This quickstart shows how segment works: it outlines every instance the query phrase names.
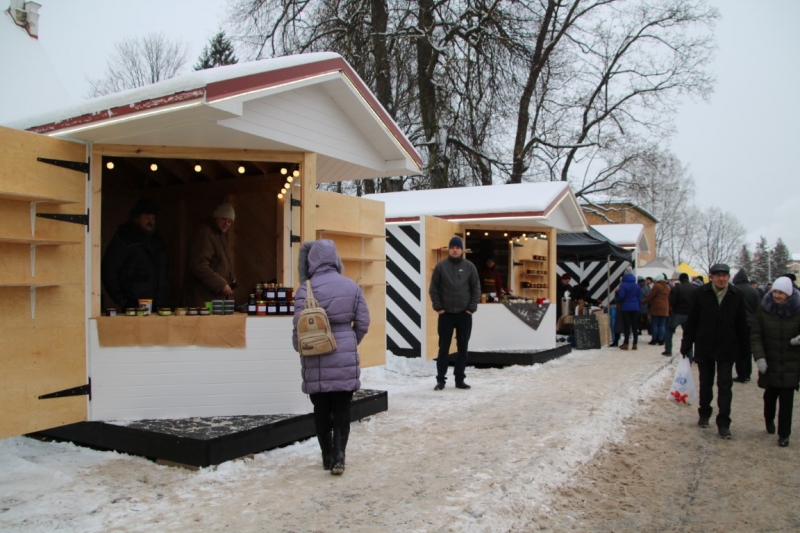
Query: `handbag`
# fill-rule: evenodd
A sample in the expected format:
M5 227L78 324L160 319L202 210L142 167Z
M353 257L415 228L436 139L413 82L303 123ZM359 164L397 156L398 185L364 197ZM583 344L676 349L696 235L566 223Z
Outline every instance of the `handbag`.
M297 325L298 350L301 356L317 356L329 354L335 351L337 347L336 340L331 329L328 317L324 308L320 307L313 295L310 280L306 281L307 294L303 310L299 313Z
M691 363L689 359L685 357L680 360L676 370L672 385L666 399L680 405L691 405L697 403L697 395L693 375L691 369Z

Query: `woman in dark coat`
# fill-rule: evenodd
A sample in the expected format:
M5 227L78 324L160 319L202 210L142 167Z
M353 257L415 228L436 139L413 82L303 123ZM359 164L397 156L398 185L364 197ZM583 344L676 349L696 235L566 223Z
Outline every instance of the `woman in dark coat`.
M370 322L369 312L360 287L353 281L342 275L343 267L332 240L319 240L302 244L300 249L298 265L300 285L295 295L295 308L293 336L293 347L298 350L297 324L307 296L306 280L310 279L313 296L326 312L338 347L333 353L319 356L301 356L302 375L303 381L302 390L309 395L314 408L315 427L322 454L323 467L336 475L343 473L345 466L345 452L350 430L350 405L353 393L360 388L360 361L357 347L367 333Z
M236 286L236 278L234 272L233 255L230 249L229 238L229 231L235 219L234 208L226 202L217 207L210 218L206 219L192 239L187 255L187 266L184 280L183 295L184 305L191 307L201 307L207 302L216 299L230 299Z
M751 333L751 345L754 358L759 371L758 386L765 389L764 396L764 414L767 433L775 434L776 401L779 403L778 422L778 442L781 447L788 446L791 432L792 412L794 392L800 384L800 293L786 276L775 280L771 291L765 295L755 317L755 321Z

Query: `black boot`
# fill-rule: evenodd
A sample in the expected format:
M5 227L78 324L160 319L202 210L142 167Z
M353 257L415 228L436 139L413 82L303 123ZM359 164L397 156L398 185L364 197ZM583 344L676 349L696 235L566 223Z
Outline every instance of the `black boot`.
M331 470L332 464L332 433L329 431L317 435L317 436L321 451L324 470Z
M338 429L334 429L333 433L332 448L332 461L331 474L336 475L341 475L345 469L345 448L347 440L347 436L344 436L343 432Z

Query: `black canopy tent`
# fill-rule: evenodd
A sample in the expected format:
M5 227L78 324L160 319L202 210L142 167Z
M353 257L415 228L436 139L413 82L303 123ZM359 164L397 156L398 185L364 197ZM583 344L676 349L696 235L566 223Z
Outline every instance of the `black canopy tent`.
M606 260L621 260L633 263L633 255L632 251L618 246L590 227L589 232L573 233L558 233L557 238L557 260L576 262Z
M612 242L606 237L590 227L588 232L574 233L558 233L557 238L557 261L578 263L594 261L606 261L606 302L610 301L611 279L611 261L627 261L634 267L633 251L621 247Z

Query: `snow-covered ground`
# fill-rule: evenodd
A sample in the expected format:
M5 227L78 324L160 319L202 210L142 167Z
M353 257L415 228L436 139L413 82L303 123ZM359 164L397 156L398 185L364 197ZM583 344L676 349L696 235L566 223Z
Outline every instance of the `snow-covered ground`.
M666 394L676 362L660 355L661 347L642 345L638 352L607 348L573 353L542 365L496 369L468 369L469 392L452 388L452 370L446 390L434 392L435 363L390 356L386 366L367 369L362 374L362 387L389 391L389 410L353 425L347 452L347 470L340 478L323 471L315 439L199 471L158 465L142 458L87 449L64 443L46 443L22 437L0 440L0 531L28 532L243 531L524 531L546 507L558 488L571 481L575 472L605 445L622 437L624 421L635 413L643 400Z

